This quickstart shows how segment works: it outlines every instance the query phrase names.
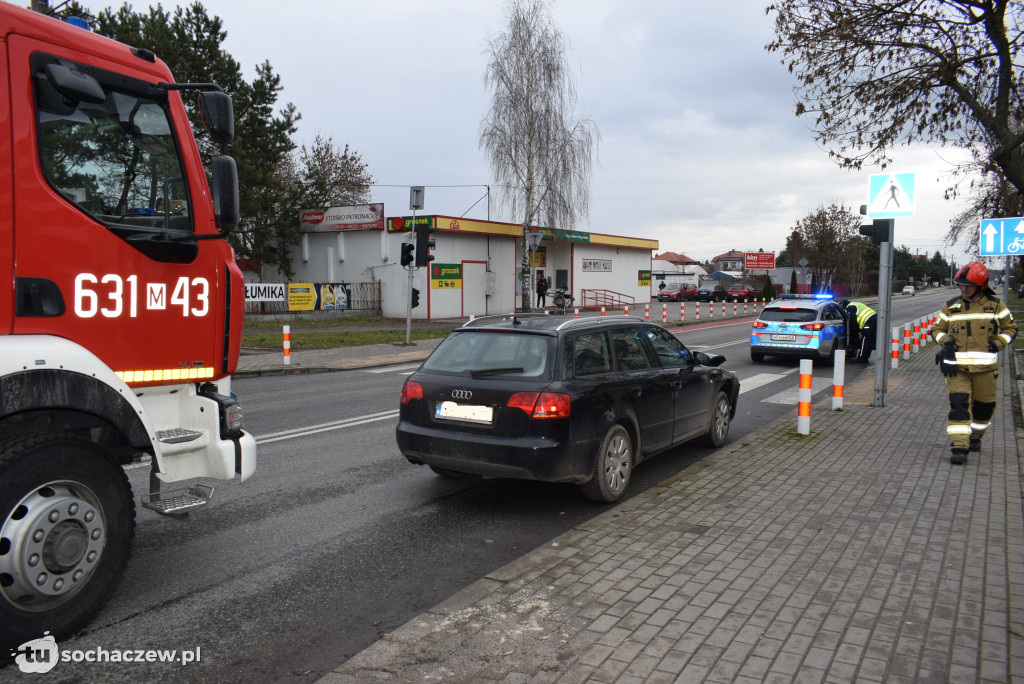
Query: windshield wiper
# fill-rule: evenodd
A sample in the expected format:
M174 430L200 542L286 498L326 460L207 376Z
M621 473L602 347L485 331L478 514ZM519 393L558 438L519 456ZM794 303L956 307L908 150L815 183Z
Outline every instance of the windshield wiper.
M510 373L522 373L525 369L521 367L509 367L505 368L493 368L470 370L469 372L472 377L478 377L488 375L492 375Z

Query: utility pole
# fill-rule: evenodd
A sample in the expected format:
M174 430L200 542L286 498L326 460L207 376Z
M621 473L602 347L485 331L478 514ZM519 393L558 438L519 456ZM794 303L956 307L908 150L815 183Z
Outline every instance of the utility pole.
M884 362L884 351L889 340L891 314L892 276L894 219L874 219L871 225L860 226L860 233L871 237L874 243L879 244L880 257L878 295L878 323L876 331L876 343L875 347L878 357L875 367L874 406L884 406L887 389L889 363ZM866 207L862 207L861 214L866 213Z

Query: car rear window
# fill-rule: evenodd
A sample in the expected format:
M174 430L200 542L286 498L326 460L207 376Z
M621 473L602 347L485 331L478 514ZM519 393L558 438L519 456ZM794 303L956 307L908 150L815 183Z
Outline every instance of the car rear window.
M810 309L794 307L766 307L758 318L763 321L774 322L792 322L801 323L812 322L817 319L817 311L814 309Z
M426 371L484 377L515 377L532 378L547 377L554 350L554 337L526 333L483 331L468 331L452 333L423 364L422 369Z

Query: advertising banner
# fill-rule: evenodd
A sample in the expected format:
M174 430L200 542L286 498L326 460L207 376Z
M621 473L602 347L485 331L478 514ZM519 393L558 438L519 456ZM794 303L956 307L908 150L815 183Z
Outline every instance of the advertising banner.
M745 270L771 270L775 268L775 252L745 252Z
M245 283L245 298L246 302L282 302L286 300L286 285L282 283L259 283Z
M582 270L586 272L594 272L598 271L605 272L612 272L612 261L609 259L582 259Z
M313 283L288 283L288 311L312 311L316 308L317 296Z
M645 287L650 287L651 281L651 270L639 270L638 273L638 286Z
M327 209L306 210L300 211L300 222L299 233L324 232L333 232L353 230L384 230L384 207L382 203L365 205L357 205L342 207L331 207Z
M289 283L287 287L288 293L288 311L323 311L342 310L350 308L350 294L346 285L335 283Z

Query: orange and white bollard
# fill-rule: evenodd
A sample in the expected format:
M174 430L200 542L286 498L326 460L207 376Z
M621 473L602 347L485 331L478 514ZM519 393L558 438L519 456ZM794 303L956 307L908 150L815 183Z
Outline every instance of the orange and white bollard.
M713 300L709 302L709 318L712 319L714 318L714 306L715 302Z
M722 303L722 316L725 317L726 315L726 303L724 300Z
M842 410L843 408L845 373L845 349L838 349L835 354L833 387L832 410Z
M927 344L928 333L930 328L930 317L925 317L921 319L920 344L920 348L923 349Z
M805 435L809 435L810 417L810 408L812 389L812 360L808 359L800 359L800 370L798 396L798 414L797 429L799 434Z
M575 308L574 311L574 317L579 317L579 308Z
M696 302L696 320L700 321L700 302Z
M603 318L606 314L606 311L604 306L602 306L601 309L601 315Z
M649 304L645 304L645 314L644 318L649 321L650 319L650 310Z
M747 314L748 310L748 301L750 300L745 299L744 302L744 310L743 308L744 314Z
M680 320L681 322L686 319L685 318L685 303L680 303Z
M737 312L738 302L734 300L733 305L734 303L733 312L733 313L734 318L737 314Z
M290 337L290 325L283 325L283 363L286 365L290 365L290 350L291 346Z
M667 322L667 304L663 304L662 320L663 324Z
M920 336L920 319L913 321L913 345L912 352L916 354L919 350Z
M899 356L899 327L893 327L891 333L892 337L891 342L891 368L895 370L898 366Z
M629 315L629 307L627 304L624 308L624 315L627 316Z
M909 323L904 325L903 336L903 359L909 359L910 355L910 350L911 346L910 341L911 332Z

